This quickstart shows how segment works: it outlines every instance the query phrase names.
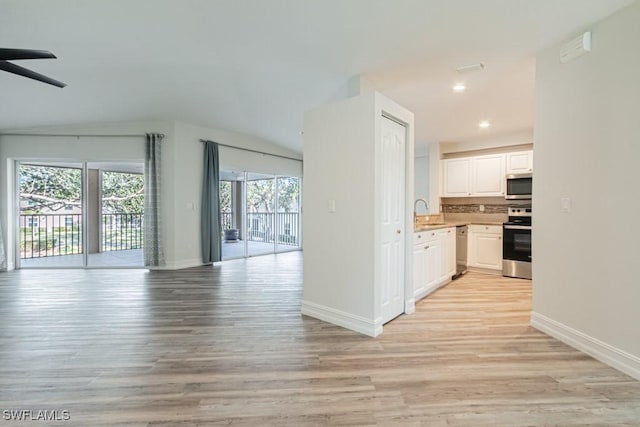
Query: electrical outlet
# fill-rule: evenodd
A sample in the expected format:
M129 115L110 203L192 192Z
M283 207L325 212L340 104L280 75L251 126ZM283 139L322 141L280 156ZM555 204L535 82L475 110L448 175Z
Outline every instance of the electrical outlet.
M484 204L480 204L479 206L479 210L480 212L484 212L485 210L485 206Z

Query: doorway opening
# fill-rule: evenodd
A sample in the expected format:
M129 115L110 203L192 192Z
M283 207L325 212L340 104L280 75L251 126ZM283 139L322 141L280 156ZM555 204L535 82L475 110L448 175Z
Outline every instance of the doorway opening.
M301 178L291 176L282 176L245 172L221 171L220 180L220 214L223 233L222 260L292 251L301 249ZM238 230L231 233L224 230ZM237 239L227 237L236 235Z
M39 161L35 162L18 162L16 184L18 197L17 239L17 268L101 268L144 267L143 254L144 179L142 163L90 162L59 162Z

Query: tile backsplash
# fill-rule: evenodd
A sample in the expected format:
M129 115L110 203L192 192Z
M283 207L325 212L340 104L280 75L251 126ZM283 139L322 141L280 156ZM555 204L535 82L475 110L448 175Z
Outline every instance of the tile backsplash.
M497 214L507 214L509 205L493 204L484 204L484 213L480 209L480 204L453 204L449 205L442 205L444 214L451 213L474 213Z
M531 200L525 200L521 201L513 200L507 200L503 198L494 197L486 198L479 198L474 197L470 198L441 198L441 207L447 221L474 220L480 221L481 220L495 221L499 222L507 220L508 212L508 207L521 206L531 206ZM483 212L480 209L482 204L484 208Z

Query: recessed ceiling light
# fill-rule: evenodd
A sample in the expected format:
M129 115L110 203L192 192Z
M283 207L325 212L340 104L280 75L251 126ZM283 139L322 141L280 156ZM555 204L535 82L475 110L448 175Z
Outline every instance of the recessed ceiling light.
M456 83L452 88L454 92L459 93L464 92L466 89L466 85L463 83Z
M484 69L485 65L482 63L475 63L477 64L473 64L461 66L457 68L456 69L457 72L462 73L480 71Z
M490 122L486 120L482 120L484 121L479 122L478 126L483 129L489 128L491 124L490 123Z

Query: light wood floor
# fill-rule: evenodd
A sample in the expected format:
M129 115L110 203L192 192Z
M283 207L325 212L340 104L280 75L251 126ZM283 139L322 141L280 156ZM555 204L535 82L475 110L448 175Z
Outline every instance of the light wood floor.
M531 294L529 281L470 273L417 304L417 314L400 317L384 327L384 333L376 340L300 315L302 253L296 252L229 262L220 267L191 269L176 272L114 271L19 271L0 274L0 418L4 409L69 410L72 421L51 423L57 425L175 426L182 425L304 426L308 425L437 426L585 426L640 425L640 383L528 327ZM12 423L0 419L0 426Z

